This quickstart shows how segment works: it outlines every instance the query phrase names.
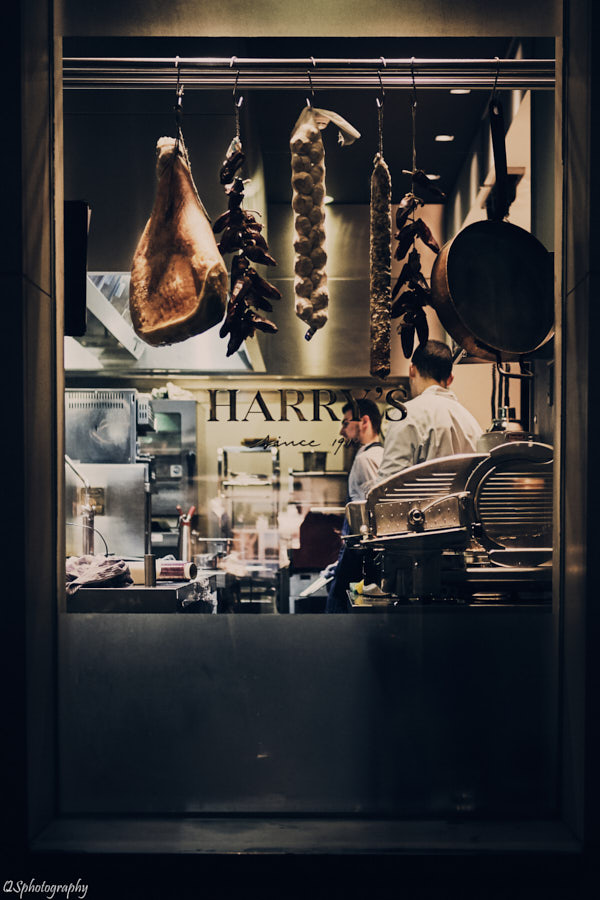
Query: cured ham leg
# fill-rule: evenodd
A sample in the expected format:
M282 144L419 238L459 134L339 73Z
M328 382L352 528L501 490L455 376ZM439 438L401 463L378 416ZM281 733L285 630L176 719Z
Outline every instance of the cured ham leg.
M218 324L223 317L227 298L228 274L214 237L210 221L196 191L183 141L164 137L157 142L157 166L158 186L153 209L134 254L130 288L130 313L135 332L147 343L154 346L176 343L203 332Z

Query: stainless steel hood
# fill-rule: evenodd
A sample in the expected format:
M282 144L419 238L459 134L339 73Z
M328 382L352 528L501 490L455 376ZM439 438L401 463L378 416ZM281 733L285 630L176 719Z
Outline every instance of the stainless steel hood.
M245 345L231 357L226 357L226 343L218 335L219 326L180 343L163 347L152 347L143 342L134 331L129 314L129 272L93 272L88 274L86 297L88 324L84 337L65 339L65 369L70 373L95 370L99 375L124 374L150 374L160 372L203 374L265 372L265 366L257 343L250 349Z

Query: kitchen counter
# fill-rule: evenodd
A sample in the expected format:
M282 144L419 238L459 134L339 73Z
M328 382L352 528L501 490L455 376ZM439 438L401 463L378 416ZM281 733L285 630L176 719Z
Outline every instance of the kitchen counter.
M387 599L379 599L363 598L348 589L347 594L349 606L348 612L360 614L369 613L386 613L394 615L437 614L457 613L468 614L473 613L478 610L485 610L491 612L509 611L513 613L523 611L531 612L537 610L550 614L552 610L551 600L542 598L500 599L480 599L469 601L446 600L422 601L416 599L412 601L397 602L397 598Z
M67 612L72 613L167 613L174 612L213 613L216 609L216 593L217 581L215 573L200 574L198 580L186 581L160 582L154 587L133 584L125 587L81 587L75 594L67 596ZM201 582L208 581L209 599L206 599L206 591L202 589Z
M442 598L431 601L405 600L399 602L396 596L388 595L379 599L347 590L349 610L356 613L373 612L399 613L412 609L458 609L487 607L494 608L511 607L550 607L552 598L552 567L541 566L530 568L521 567L477 566L464 569L444 570L442 574L443 592Z

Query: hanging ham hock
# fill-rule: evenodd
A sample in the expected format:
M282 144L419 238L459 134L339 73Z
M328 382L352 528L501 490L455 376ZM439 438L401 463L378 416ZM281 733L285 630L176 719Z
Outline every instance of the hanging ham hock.
M208 330L222 320L227 298L228 274L215 240L209 218L199 197L191 173L188 156L182 139L163 137L157 142L157 167L158 187L152 212L135 252L132 266L130 292L130 313L135 332L147 343L154 346L177 343Z

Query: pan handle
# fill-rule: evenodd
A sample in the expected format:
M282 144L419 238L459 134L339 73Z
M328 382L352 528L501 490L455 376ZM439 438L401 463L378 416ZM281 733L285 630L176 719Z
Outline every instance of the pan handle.
M502 366L500 358L498 358L495 367L501 377L502 376L507 378L526 379L534 379L534 373L529 371L525 370L523 361L519 361L520 369L519 373L509 371L511 370Z
M494 220L502 221L508 213L508 184L504 121L502 103L494 96L489 104L489 112L496 181L495 189L496 199L496 210L494 216Z

